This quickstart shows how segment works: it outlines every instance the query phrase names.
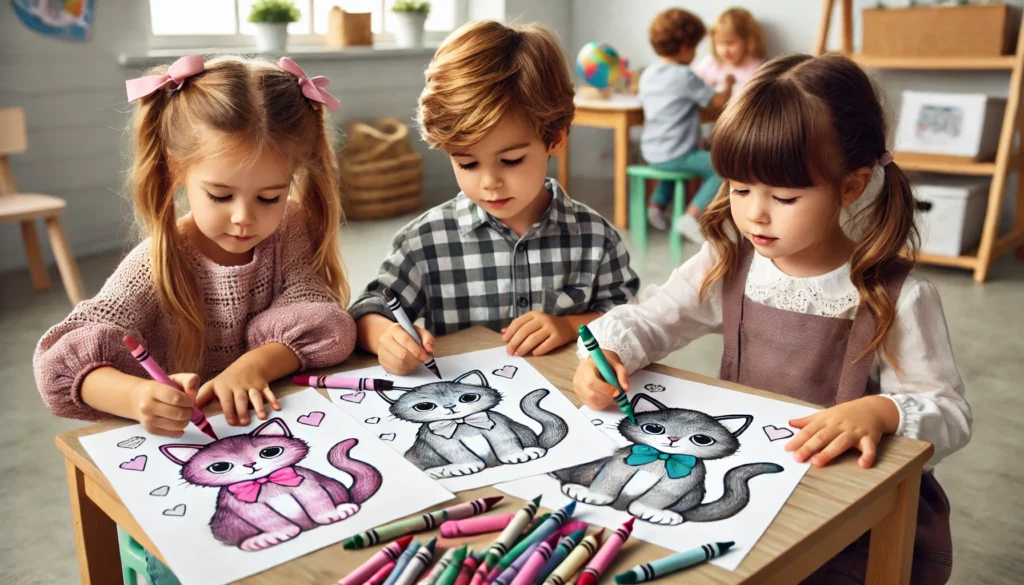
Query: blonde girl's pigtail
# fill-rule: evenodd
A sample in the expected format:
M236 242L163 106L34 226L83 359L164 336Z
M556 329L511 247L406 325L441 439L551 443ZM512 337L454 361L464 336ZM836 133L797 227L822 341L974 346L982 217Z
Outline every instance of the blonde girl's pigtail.
M199 372L202 364L206 332L202 303L197 286L188 265L181 235L178 229L174 198L174 183L163 136L163 118L169 97L165 91L156 91L140 100L134 117L133 130L134 155L129 175L130 190L137 220L151 238L150 255L153 284L161 305L171 314L176 333L172 349L172 366L175 371Z

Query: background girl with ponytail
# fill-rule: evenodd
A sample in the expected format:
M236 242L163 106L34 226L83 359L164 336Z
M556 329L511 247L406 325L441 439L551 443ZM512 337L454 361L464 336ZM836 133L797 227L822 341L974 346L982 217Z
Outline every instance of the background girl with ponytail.
M898 434L932 442L936 451L922 480L912 577L913 584L944 584L949 578L952 558L948 501L930 469L970 441L972 418L953 356L937 289L909 273L912 264L901 254L916 247L915 203L909 182L887 151L884 116L872 84L860 68L846 57L793 55L779 58L763 66L720 118L711 152L713 165L726 183L700 220L708 242L663 285L648 287L634 304L617 307L589 325L627 389L628 375L709 332L724 334L721 378L805 400L825 408L813 415L788 423L799 431L786 447L798 459L821 467L848 450L858 449L860 467L872 466L883 434ZM864 583L868 547L866 535L816 572L806 583ZM582 363L574 379L575 392L591 407L609 407L615 390L605 383L581 346ZM847 212L860 207L852 220Z
M37 385L48 407L59 416L91 420L113 415L139 420L151 433L178 437L189 421L190 407L218 399L230 425L248 425L250 404L260 419L266 418L265 400L279 409L268 383L295 370L339 364L353 351L356 333L353 321L344 308L349 300L349 289L337 243L337 231L342 219L337 184L337 165L329 134L328 111L339 107L322 78L311 79L289 58L279 62L219 58L205 63L201 57L190 56L127 83L129 101L138 102L132 125L133 153L129 187L138 223L149 237L127 255L96 297L78 305L64 321L49 330L38 343L34 360ZM121 341L129 333L141 342L187 393L151 381Z

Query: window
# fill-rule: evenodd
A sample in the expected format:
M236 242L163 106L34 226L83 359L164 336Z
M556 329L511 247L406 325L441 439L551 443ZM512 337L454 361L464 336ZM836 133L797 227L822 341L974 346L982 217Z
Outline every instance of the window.
M243 47L251 45L251 39L246 36L253 34L253 25L248 22L248 15L255 0L149 0L151 27L150 48L170 48ZM300 20L289 26L292 46L323 45L328 26L328 16L332 7L338 6L350 12L372 12L372 28L377 42L387 43L393 39L394 18L391 9L395 0L295 0L301 11ZM427 41L439 41L466 19L467 0L431 0L432 9L426 22Z

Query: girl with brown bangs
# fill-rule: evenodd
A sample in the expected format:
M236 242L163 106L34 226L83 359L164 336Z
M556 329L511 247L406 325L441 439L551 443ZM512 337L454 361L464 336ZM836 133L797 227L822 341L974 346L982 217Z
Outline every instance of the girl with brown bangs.
M153 435L180 436L190 420L191 408L218 399L229 425L248 425L250 405L260 419L267 419L265 401L280 409L268 383L298 369L326 367L343 361L355 346L355 324L344 308L350 294L336 237L342 219L337 181L337 164L329 132L329 112L339 106L325 89L326 78L310 78L289 58L278 63L225 57L206 62L199 56L188 56L126 83L129 101L138 102L131 125L133 152L128 185L138 223L149 237L127 255L96 297L80 303L64 321L50 329L38 344L33 362L37 384L46 404L58 416L96 421L111 415L138 420ZM128 334L137 339L180 387L175 388L152 381L121 341Z
M786 446L798 461L823 466L852 448L858 451L860 467L871 468L882 435L897 434L931 442L935 449L922 481L911 583L935 585L947 582L952 562L948 500L931 471L937 462L966 445L971 435L972 416L953 356L938 292L929 282L909 274L912 264L904 254L916 250L915 202L909 181L887 151L885 117L871 81L857 65L843 56L788 55L769 62L752 79L742 94L728 105L717 127L711 162L726 182L701 219L708 243L662 285L647 287L635 303L615 308L589 326L628 391L628 375L709 333L721 333L725 339L720 378L822 405L823 410L788 424L800 430ZM806 583L863 584L866 574L867 534L817 571ZM589 407L608 408L616 391L605 382L581 345L581 363L574 380L575 391Z

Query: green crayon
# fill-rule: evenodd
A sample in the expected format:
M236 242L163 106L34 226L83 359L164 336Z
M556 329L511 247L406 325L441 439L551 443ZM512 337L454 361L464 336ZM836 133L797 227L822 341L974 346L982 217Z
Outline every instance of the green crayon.
M731 541L706 544L694 549L682 552L634 567L628 571L615 576L616 583L623 585L630 585L647 582L665 576L718 557L727 552L735 543Z
M620 409L629 419L632 423L636 423L635 415L626 393L619 384L615 372L604 355L598 343L586 325L582 325L579 329L579 336L605 381L620 391L613 398Z
M463 545L456 552L450 565L443 572L435 585L453 585L457 579L462 566L467 556L467 546Z

